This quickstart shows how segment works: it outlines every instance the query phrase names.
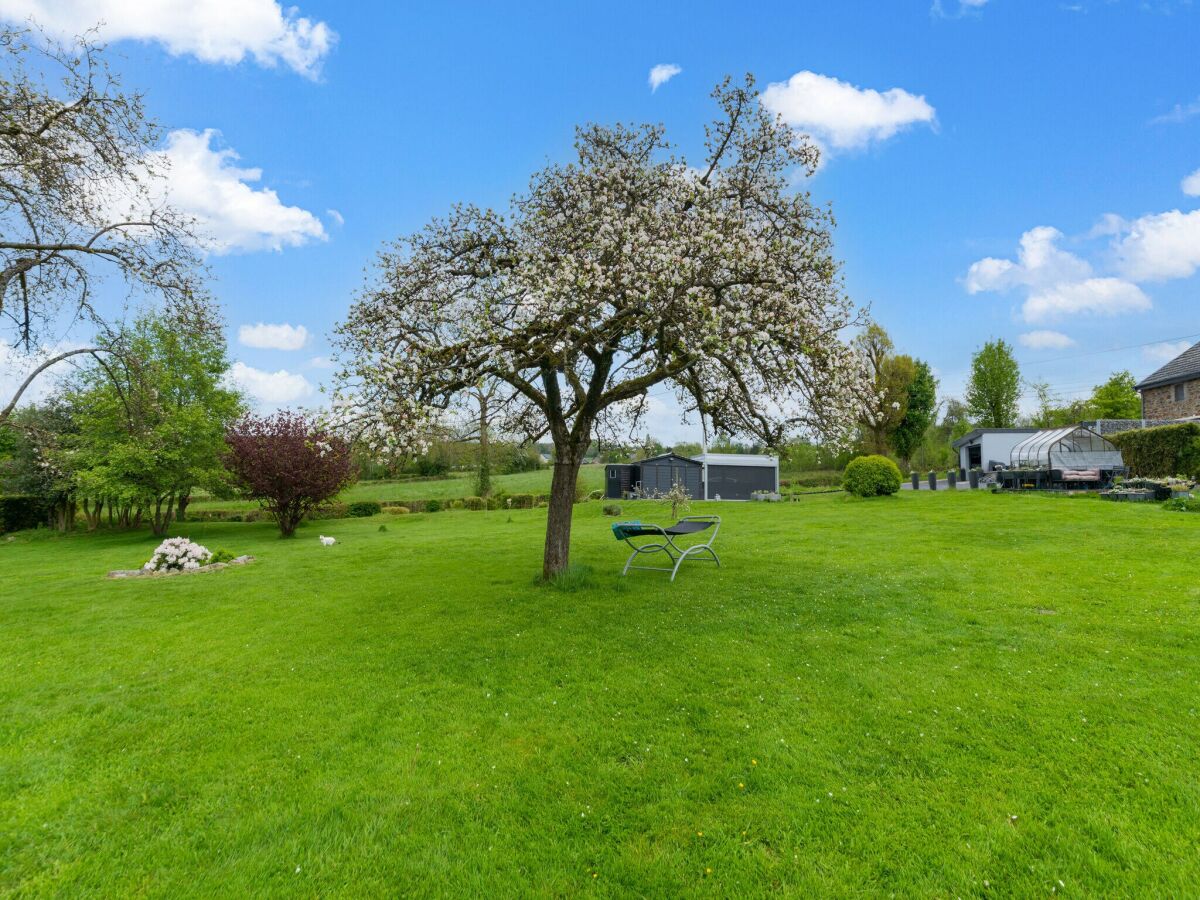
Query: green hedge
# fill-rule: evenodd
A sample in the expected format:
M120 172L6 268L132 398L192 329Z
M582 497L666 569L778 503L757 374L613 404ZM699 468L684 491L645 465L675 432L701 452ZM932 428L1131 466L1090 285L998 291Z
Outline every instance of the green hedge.
M880 454L855 458L846 467L843 479L843 486L849 492L861 497L870 497L894 494L901 488L902 476L896 464Z
M0 496L0 532L20 530L34 528L45 522L48 512L45 502L39 497L23 495Z
M1121 451L1124 462L1132 474L1144 477L1166 477L1174 475L1200 476L1200 423L1184 423L1122 432L1106 436Z
M382 510L381 504L376 501L365 500L349 503L347 511L349 517L368 517L380 514Z
M509 499L511 502L511 508L525 509L532 508L534 504L534 495L525 493L527 494L513 494Z

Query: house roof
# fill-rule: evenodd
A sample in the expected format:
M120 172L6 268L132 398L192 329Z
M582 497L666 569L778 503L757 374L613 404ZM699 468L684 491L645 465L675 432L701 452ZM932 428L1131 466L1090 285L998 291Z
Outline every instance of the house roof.
M952 443L953 449L957 450L981 437L986 434L1031 434L1041 430L1034 427L1021 427L1019 428L980 428L974 429Z
M1139 391L1155 387L1168 385L1200 378L1200 343L1197 343L1141 381L1135 386Z

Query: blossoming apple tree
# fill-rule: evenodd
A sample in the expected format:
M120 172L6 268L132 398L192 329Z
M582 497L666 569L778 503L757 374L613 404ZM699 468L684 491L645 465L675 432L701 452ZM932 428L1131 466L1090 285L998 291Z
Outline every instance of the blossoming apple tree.
M466 205L382 250L368 282L337 332L341 374L337 405L343 423L385 441L406 442L485 378L504 385L504 428L536 440L548 434L556 449L542 571L547 579L568 567L572 504L581 460L594 434L620 425L632 429L641 421L650 389L672 390L681 406L723 433L747 435L777 447L789 432L804 431L836 444L850 440L867 387L860 362L841 336L858 317L842 286L832 251L832 215L793 187L795 173L815 171L818 150L763 109L748 78L743 86L725 82L713 92L721 114L708 128L703 162L694 168L672 153L661 127L585 126L576 133L577 160L541 170L507 215Z

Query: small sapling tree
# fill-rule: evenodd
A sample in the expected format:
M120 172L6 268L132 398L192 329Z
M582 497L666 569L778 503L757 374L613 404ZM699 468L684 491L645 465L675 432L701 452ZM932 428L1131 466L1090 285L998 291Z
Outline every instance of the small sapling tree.
M267 417L248 415L239 420L226 434L228 449L224 462L246 495L255 500L275 519L284 537L291 537L303 517L340 492L354 480L354 467L349 444L300 413L282 411Z

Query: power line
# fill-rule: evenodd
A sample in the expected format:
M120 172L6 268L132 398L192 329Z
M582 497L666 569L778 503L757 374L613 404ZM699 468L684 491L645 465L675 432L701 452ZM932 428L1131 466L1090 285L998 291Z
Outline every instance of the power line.
M1041 365L1056 362L1065 361L1127 350L1138 349L1145 347L1168 343L1175 341L1200 338L1200 332L1187 334L1169 338L1142 343L1093 351L1037 361L1036 363L1022 363L1030 365Z

